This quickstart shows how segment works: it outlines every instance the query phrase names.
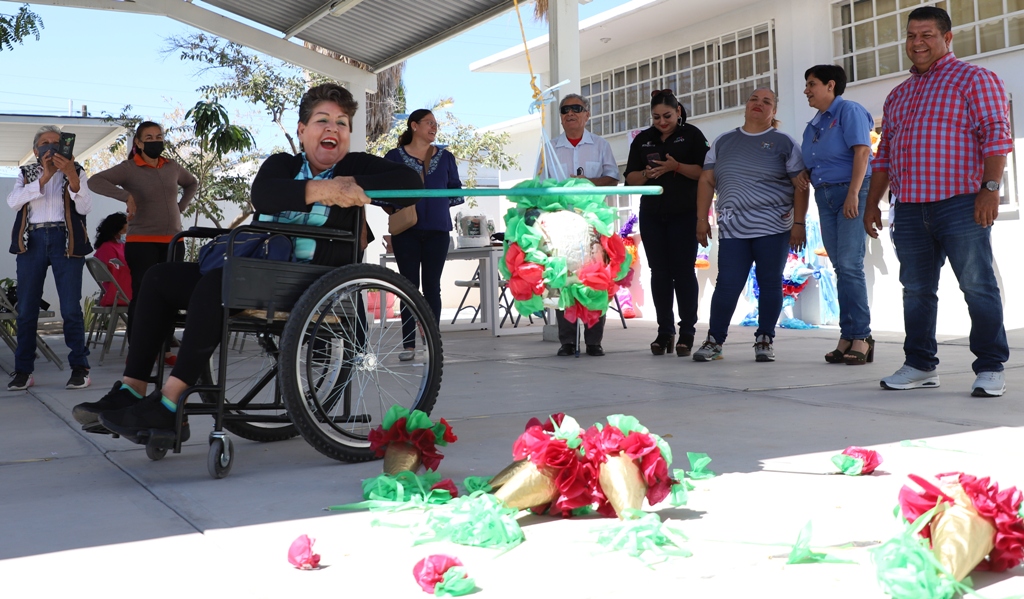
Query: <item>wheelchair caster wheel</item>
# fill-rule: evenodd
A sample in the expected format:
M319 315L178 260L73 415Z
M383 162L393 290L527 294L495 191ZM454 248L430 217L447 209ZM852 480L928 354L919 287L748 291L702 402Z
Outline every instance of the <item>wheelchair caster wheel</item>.
M212 433L210 439L210 446L208 454L208 470L211 476L216 479L221 479L228 475L231 469L233 460L233 451L231 439L223 435L223 433Z
M158 446L151 442L146 444L145 449L147 457L153 461L158 461L164 458L167 452L167 448Z

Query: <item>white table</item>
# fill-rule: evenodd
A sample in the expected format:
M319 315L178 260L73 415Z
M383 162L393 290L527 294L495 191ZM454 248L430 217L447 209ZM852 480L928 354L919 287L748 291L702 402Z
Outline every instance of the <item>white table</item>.
M479 324L444 325L445 330L475 329L489 329L494 337L499 336L499 327L497 302L499 298L497 261L502 259L503 249L501 245L475 248L462 248L449 250L446 260L478 260L480 271L480 291L482 318ZM389 262L394 263L395 259L393 254L383 254L380 258L380 265L385 268Z

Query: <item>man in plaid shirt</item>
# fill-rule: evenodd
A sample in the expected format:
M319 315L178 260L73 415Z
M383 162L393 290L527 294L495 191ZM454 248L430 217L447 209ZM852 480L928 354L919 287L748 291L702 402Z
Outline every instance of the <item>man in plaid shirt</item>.
M899 390L939 386L937 348L935 334L940 270L947 257L966 299L972 321L970 348L975 355L973 397L1001 396L1005 391L1003 366L1010 354L1003 324L1001 294L992 268L991 226L998 216L999 191L1007 156L1013 145L1008 118L1008 100L1002 81L992 71L958 60L951 51L951 21L947 11L926 5L909 13L905 51L913 64L910 78L896 87L885 100L882 135L873 171L864 218L866 232L876 239L882 226L879 203L888 187L894 199L891 215L892 237L900 263L900 280L904 288L905 362L894 374L881 380L882 388Z

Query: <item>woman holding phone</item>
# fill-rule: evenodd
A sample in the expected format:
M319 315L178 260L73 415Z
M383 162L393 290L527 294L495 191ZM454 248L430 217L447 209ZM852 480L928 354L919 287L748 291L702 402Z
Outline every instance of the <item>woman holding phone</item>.
M181 215L188 207L199 187L195 177L176 162L163 156L165 147L163 129L157 122L145 121L138 125L127 160L90 178L90 188L96 193L127 203L128 229L124 251L132 282L132 297L137 299L146 272L154 265L165 262L171 238L182 230ZM127 327L130 340L136 303L134 299L129 305Z
M699 128L686 123L686 112L670 89L652 91L651 108L652 126L638 134L631 144L625 171L626 185L660 185L664 192L660 195L642 196L639 214L641 238L650 269L651 293L657 316L658 336L650 346L653 355L663 355L669 351L675 339L676 329L673 310L673 295L676 301L679 315L679 337L674 348L678 356L689 356L692 349L697 318L698 284L694 267L697 253L697 241L694 235L698 218L696 201L697 185L709 144Z

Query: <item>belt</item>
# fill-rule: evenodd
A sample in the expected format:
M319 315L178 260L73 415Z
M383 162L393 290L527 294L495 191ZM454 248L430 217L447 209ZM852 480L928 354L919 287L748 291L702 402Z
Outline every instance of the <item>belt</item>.
M57 222L31 223L27 226L27 231L32 231L38 229L45 228L62 227L66 227L66 223L62 221Z

